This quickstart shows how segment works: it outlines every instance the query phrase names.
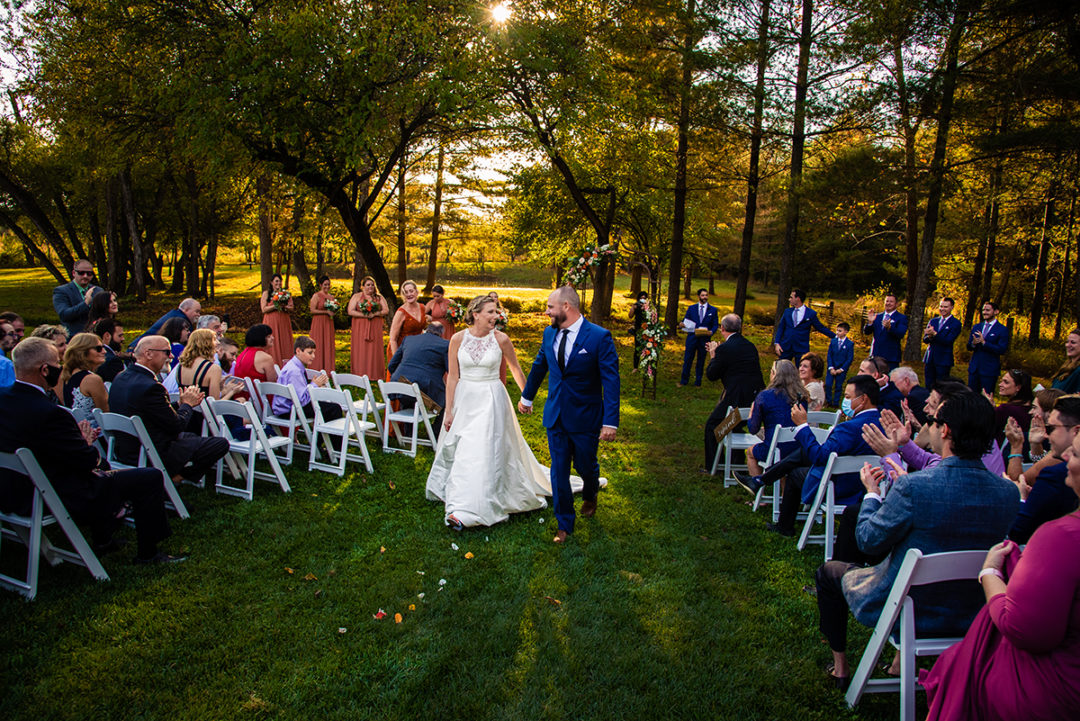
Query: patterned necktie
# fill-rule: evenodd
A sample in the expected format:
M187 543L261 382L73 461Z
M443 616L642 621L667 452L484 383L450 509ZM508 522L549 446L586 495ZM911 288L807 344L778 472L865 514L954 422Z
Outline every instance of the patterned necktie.
M557 352L560 371L565 371L566 362L565 357L567 339L569 331L568 329L561 330L562 336L560 340L559 347Z

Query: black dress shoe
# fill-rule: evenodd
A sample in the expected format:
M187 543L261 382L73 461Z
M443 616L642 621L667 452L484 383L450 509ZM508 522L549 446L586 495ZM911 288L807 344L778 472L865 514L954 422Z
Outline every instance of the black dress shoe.
M149 558L144 558L136 557L133 562L138 565L150 565L178 563L188 560L188 556L177 556L168 554L164 552L159 552Z
M782 536L787 537L794 537L795 535L794 530L789 530L781 528L778 524L768 523L765 528L769 531L777 533Z
M742 487L755 496L760 489L765 485L759 476L752 476L746 472L735 470L733 473L734 478Z

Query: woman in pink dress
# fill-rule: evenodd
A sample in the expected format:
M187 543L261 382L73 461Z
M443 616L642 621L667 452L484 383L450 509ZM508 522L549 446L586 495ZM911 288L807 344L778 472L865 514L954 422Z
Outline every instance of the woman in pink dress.
M315 370L325 370L328 374L335 369L335 357L336 353L334 319L336 309L327 308L328 301L335 305L337 301L331 293L330 280L328 276L324 275L319 278L319 290L313 294L309 306L312 317L310 336L316 344L315 357L311 367Z
M919 674L927 690L929 706L928 721L975 719L982 721L1037 720L1077 718L1080 707L1080 512L1074 512L1038 527L1022 553L1014 542L1006 541L991 548L978 579L988 600L961 642L947 649L930 671ZM1080 435L1064 455L1068 463L1066 484L1080 497Z
M292 325L290 313L294 307L293 300L290 296L286 302L276 304L273 300L274 294L283 291L282 276L278 274L274 274L271 279L271 287L263 291L260 301L261 310L264 314L262 322L271 328L275 341L273 347L269 350L277 366L282 367L293 356L293 342Z
M348 304L347 312L351 319L351 345L350 349L351 373L358 375L365 375L373 381L383 377L385 365L383 339L384 320L388 313L388 307L385 299L377 293L375 281L371 276L365 276L361 282L361 291L352 295Z
M442 337L447 340L451 338L455 331L455 323L447 317L447 312L449 305L449 301L445 296L445 289L440 285L435 285L432 289L432 299L425 306L426 313L430 321L437 321L441 323L443 327Z
M426 326L425 307L418 302L419 292L417 285L412 280L407 280L400 285L399 290L404 302L397 310L392 321L390 331L386 357L388 363L405 337L422 334Z

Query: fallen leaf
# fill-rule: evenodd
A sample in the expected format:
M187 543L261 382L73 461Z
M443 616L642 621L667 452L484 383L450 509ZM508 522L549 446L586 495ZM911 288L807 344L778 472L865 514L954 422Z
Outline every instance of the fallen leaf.
M333 576L336 575L336 570L334 569L330 569L332 570L329 570L327 575L329 576Z
M317 598L321 597L322 591L321 589L317 589L314 593L314 597Z
M421 570L417 570L416 573L420 575L425 575L425 572Z
M558 599L554 598L550 596L544 596L544 599L548 601L552 605L557 606L561 606L562 602Z
M416 607L416 605L415 604L411 604L408 606L408 610L411 611L415 611Z
M394 617L395 623L399 624L402 622L403 618L401 613L395 613Z
M338 633L341 634L345 634L347 630L346 627L339 627L338 629Z
M380 553L385 553L386 549L384 546L380 546Z
M389 480L388 485L391 490L394 490L396 487L394 482Z
M294 573L294 569L287 567L285 567L285 571L290 574L292 574Z
M460 549L456 543L452 543L451 546L452 550L456 551Z
M318 494L314 493L312 493L311 496L314 497L318 497Z
M422 600L425 596L425 592L421 592L417 594L417 597Z
M309 573L304 576L302 580L309 581L318 580L316 576L312 573L309 572Z
M632 572L625 570L620 570L619 573L625 578L630 581L634 583L642 583L643 579L641 575L637 573Z
M464 557L466 558L464 559L470 559L474 558L474 554L471 552L467 552Z
M380 620L384 618L387 614L380 608L377 612L376 614L373 614L373 618L377 619L375 620Z
M446 579L440 579L439 581L439 585L440 587L443 586L447 583Z

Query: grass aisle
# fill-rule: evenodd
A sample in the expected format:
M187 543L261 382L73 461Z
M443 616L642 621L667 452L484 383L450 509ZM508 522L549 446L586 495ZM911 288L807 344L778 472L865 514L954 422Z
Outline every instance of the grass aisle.
M720 388L675 389L682 350L668 343L657 401L640 399L640 378L629 369L629 339L622 335L623 381L622 420L617 443L602 445L601 470L611 480L594 519L582 522L566 548L553 546L554 519L549 510L521 515L497 527L454 533L442 526L442 506L423 499L430 450L413 459L373 451L374 475L351 468L345 478L288 468L293 494L262 483L250 503L184 487L192 519L175 523L169 549L190 551L189 562L168 568L135 568L124 553L104 560L113 581L95 584L77 567L43 568L38 600L27 604L11 593L0 593L0 717L7 719L520 719L607 718L828 719L849 717L839 693L827 691L821 669L829 654L818 633L815 601L802 591L820 560L820 548L799 554L790 540L765 534L763 514L751 514L745 492L699 475L702 427ZM544 318L516 315L512 329L524 365L534 356ZM858 718L895 717L898 698L868 697ZM539 413L521 419L526 434L542 461L548 457ZM7 543L0 562L12 569L20 549ZM853 632L851 649L860 650L869 632Z

